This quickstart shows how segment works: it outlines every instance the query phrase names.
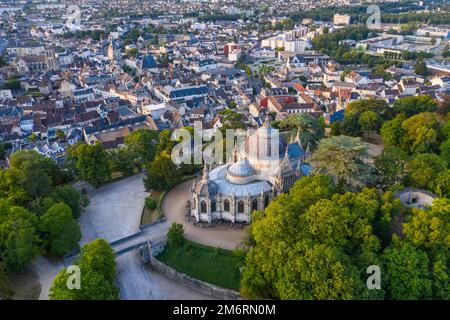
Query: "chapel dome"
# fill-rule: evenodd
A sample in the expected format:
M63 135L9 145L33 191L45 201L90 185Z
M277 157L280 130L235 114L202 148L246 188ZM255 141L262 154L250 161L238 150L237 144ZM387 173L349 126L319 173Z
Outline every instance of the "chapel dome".
M251 166L247 159L243 159L235 163L228 167L228 174L233 176L236 177L248 177L253 175L257 173L256 172Z
M202 180L198 182L195 186L194 190L198 195L203 196L210 196L208 197L214 196L217 194L219 189L217 185L214 181L202 179Z

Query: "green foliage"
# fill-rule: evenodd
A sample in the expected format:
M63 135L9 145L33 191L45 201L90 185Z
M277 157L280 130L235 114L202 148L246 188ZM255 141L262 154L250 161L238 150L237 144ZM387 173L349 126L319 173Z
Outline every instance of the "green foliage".
M380 117L376 112L372 111L364 111L360 116L358 122L358 123L362 130L369 134L370 132L377 131L381 125L382 121Z
M115 280L116 270L115 255L111 246L106 240L100 238L84 245L81 252L79 263L82 268L99 273L99 274L103 275L106 280L111 283Z
M433 192L437 194L437 195L441 197L450 198L450 169L446 169L441 172L439 172L434 180L431 184Z
M428 69L425 62L421 61L420 61L415 64L415 73L422 76L427 76L428 74Z
M417 96L410 96L396 100L394 103L393 107L396 113L404 113L408 118L416 114L423 112L432 112L436 110L438 106L437 102L432 98L428 95L419 95Z
M232 251L200 245L186 240L185 243L177 245L168 245L165 249L158 257L159 260L181 272L206 282L226 288L238 290L240 281L240 273L239 269L243 262L242 255L237 255Z
M72 214L74 218L78 218L80 216L83 205L82 206L81 192L69 185L59 186L55 188L52 194L52 197L55 202L63 202L69 206L71 210Z
M406 119L406 115L403 113L399 113L394 119L387 121L382 125L380 133L384 144L388 146L401 146L403 142L405 134L402 124Z
M92 242L84 245L81 251L81 256L78 265L81 271L80 285L80 289L68 289L67 284L69 275L66 269L61 270L54 280L49 294L50 300L117 300L119 297L119 291L115 284L116 265L114 252L108 242L102 239L97 239Z
M112 172L120 172L124 176L131 176L134 172L134 168L140 166L135 160L131 153L128 149L124 148L120 148L113 150L109 151L110 159L110 168Z
M241 114L229 109L224 109L217 112L221 119L221 122L223 125L222 129L243 129L246 127L245 126L242 121L243 117L242 114Z
M366 189L361 193L334 194L336 190L330 177L318 175L305 177L297 181L289 193L278 196L266 209L262 216L255 217L250 232L255 244L247 255L242 275L241 291L245 296L255 298L305 299L344 299L369 298L369 293L364 287L364 272L367 265L378 263L377 251L380 245L370 226L375 219L379 204L378 196L375 191Z
M304 148L306 148L308 142L313 145L317 145L318 141L324 137L324 128L321 124L318 119L315 118L308 114L300 113L301 114L292 115L280 121L277 125L278 128L283 129L288 129L298 131L301 140Z
M149 163L146 167L146 176L144 179L144 185L147 190L155 189L160 190L165 190L169 189L175 185L180 181L181 177L179 168L174 164L169 154L164 151L157 155L153 161Z
M403 182L406 175L405 169L405 165L409 159L408 154L399 147L391 146L386 146L381 154L375 158L374 164L377 171L377 174L379 181L384 188L386 188L394 185Z
M54 205L40 218L39 229L43 235L42 238L44 247L51 253L60 256L79 248L78 242L81 240L81 231L79 226L73 217L71 208L62 202Z
M14 292L10 289L8 276L7 275L6 270L2 262L0 262L0 300L8 300L12 299Z
M133 131L130 135L125 138L125 143L127 148L131 154L134 160L141 166L146 163L153 160L155 156L156 145L158 144L159 139L159 135L157 131L141 129ZM162 133L163 135L168 133Z
M169 229L167 234L169 247L170 246L178 246L182 244L185 240L184 235L184 228L182 224L173 223Z
M145 200L145 208L149 210L153 210L156 209L157 205L157 204L156 200L150 197L147 197Z
M3 83L2 89L8 90L17 90L21 88L21 85L20 80L14 79L12 80L8 80Z
M439 124L435 114L428 112L423 112L414 115L408 118L402 112L393 119L384 123L381 129L381 136L385 144L389 146L398 146L410 153L433 152L437 150L439 146Z
M98 187L102 184L110 180L111 176L111 170L109 164L109 154L104 149L100 143L96 143L93 145L78 143L68 148L67 155L69 165L79 173L82 179L92 184L96 187Z
M8 271L20 271L35 257L38 252L38 238L36 234L37 218L27 210L23 208L15 206L10 206L7 202L3 201L0 204L0 257Z
M373 182L374 178L371 166L363 161L368 155L368 145L359 138L355 138L342 135L340 136L334 136L321 140L316 151L311 158L317 172L329 174L333 176L338 186L352 188L357 188Z
M389 298L397 300L428 299L432 297L432 283L428 269L429 260L425 252L416 248L410 244L394 238L393 244L384 251L384 258L385 260L388 286Z
M403 233L408 241L409 241L415 246L424 249L441 248L450 248L450 199L444 198L437 198L430 209L421 209L413 208L410 217L403 225Z
M6 151L6 147L4 143L0 143L0 160L4 160L5 159Z
M418 154L407 163L405 167L407 174L407 179L408 185L419 188L427 188L432 191L433 187L433 183L437 177L439 173L446 169L446 163L438 155L430 153L423 154Z

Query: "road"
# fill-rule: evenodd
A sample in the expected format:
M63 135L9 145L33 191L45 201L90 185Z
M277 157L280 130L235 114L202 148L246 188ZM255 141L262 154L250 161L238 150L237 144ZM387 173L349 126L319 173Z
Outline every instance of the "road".
M139 229L140 219L146 193L143 187L143 175L139 174L111 183L89 193L90 204L79 219L82 235L81 245L100 237L111 242L136 233ZM136 250L125 253L117 258L117 281L122 299L134 299L138 300L151 299L206 299L210 298L152 271L143 264ZM40 256L33 264L33 270L38 276L41 287L40 299L48 300L48 291L54 278L63 267L61 263L51 262ZM147 229L138 237L131 240L138 242L144 239L160 239L165 237L169 223L161 223Z

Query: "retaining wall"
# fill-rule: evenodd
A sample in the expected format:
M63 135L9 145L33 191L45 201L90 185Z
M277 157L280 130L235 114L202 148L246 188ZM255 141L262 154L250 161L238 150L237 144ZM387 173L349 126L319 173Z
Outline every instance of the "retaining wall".
M177 281L198 291L204 294L220 299L227 300L241 300L242 298L239 293L233 290L224 288L214 285L205 282L194 278L176 270L160 261L156 258L152 256L149 261L150 266L156 271L161 273L172 279Z

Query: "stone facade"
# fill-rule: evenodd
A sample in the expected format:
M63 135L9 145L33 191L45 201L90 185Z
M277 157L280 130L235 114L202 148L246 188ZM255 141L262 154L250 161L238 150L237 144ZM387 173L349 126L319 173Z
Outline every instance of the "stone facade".
M312 168L304 162L309 155L309 145L304 151L299 133L288 145L280 135L266 124L245 140L245 147L240 151L235 148L233 162L218 166L210 171L210 167L205 165L202 180L193 183L189 201L189 212L196 222L202 222L211 223L215 221L228 221L234 223L249 223L251 219L251 213L256 210L264 210L277 195L288 190L301 176L309 173Z

